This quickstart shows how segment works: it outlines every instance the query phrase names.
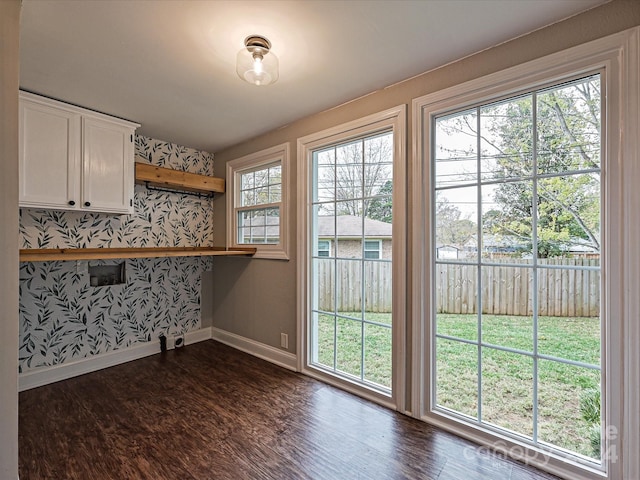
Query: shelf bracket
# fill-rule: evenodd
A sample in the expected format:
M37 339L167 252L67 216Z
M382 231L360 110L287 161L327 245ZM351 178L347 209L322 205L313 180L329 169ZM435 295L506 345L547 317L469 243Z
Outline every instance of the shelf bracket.
M150 185L149 181L145 181L144 184L147 190L170 193L175 193L187 195L196 196L199 198L214 198L214 192L209 193L191 192L193 191L184 190L172 189L160 187L155 187L157 186Z

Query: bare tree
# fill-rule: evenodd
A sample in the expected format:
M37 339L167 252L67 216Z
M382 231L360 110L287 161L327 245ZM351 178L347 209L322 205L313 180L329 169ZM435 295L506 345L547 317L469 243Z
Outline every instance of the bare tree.
M390 133L384 134L357 140L337 146L328 151L323 152L324 157L318 168L318 184L319 196L323 199L335 201L336 215L352 215L357 216L368 215L372 202L382 199L390 200L391 194L391 188L387 183L392 179L393 141Z

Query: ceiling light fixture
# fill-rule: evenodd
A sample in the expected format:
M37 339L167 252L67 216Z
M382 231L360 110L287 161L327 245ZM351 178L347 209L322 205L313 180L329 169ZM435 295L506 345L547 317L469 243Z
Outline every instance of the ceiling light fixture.
M262 36L254 35L250 35L244 40L245 48L238 52L236 70L239 77L249 83L259 86L269 85L277 81L279 76L278 67L278 59L276 55L270 51L271 47L270 41Z

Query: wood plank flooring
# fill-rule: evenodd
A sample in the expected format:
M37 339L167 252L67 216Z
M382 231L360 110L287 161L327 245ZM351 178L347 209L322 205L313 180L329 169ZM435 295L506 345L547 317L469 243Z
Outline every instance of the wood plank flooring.
M20 480L90 480L113 479L185 480L228 479L351 479L525 480L557 478L535 469L491 453L455 436L302 375L291 372L213 341L208 341L20 393L19 436Z

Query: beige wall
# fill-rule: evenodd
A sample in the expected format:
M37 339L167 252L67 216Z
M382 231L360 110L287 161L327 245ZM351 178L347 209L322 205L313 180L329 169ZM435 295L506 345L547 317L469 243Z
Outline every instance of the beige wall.
M201 293L200 297L201 301L200 309L201 317L201 328L207 328L212 326L213 322L213 299L211 293L213 286L213 271L203 271L201 278Z
M582 14L464 59L379 91L341 106L301 120L215 154L215 172L224 173L227 161L289 141L291 151L296 152L298 138L405 103L410 110L412 99L433 92L605 36L640 24L640 8L637 0L616 0ZM290 240L292 247L291 260L287 262L254 259L216 258L213 277L213 326L278 348L280 332L288 333L292 339L296 331L296 208L296 162L294 156L289 183L291 195L291 227ZM225 245L225 195L214 201L215 232L214 244ZM409 114L407 147L411 147L411 118ZM295 352L295 342L289 341L290 351Z
M2 171L0 175L0 263L2 270L0 277L0 478L9 480L18 478L18 383L17 377L18 363L18 108L19 54L18 49L20 4L18 0L0 1L0 85L0 163Z

